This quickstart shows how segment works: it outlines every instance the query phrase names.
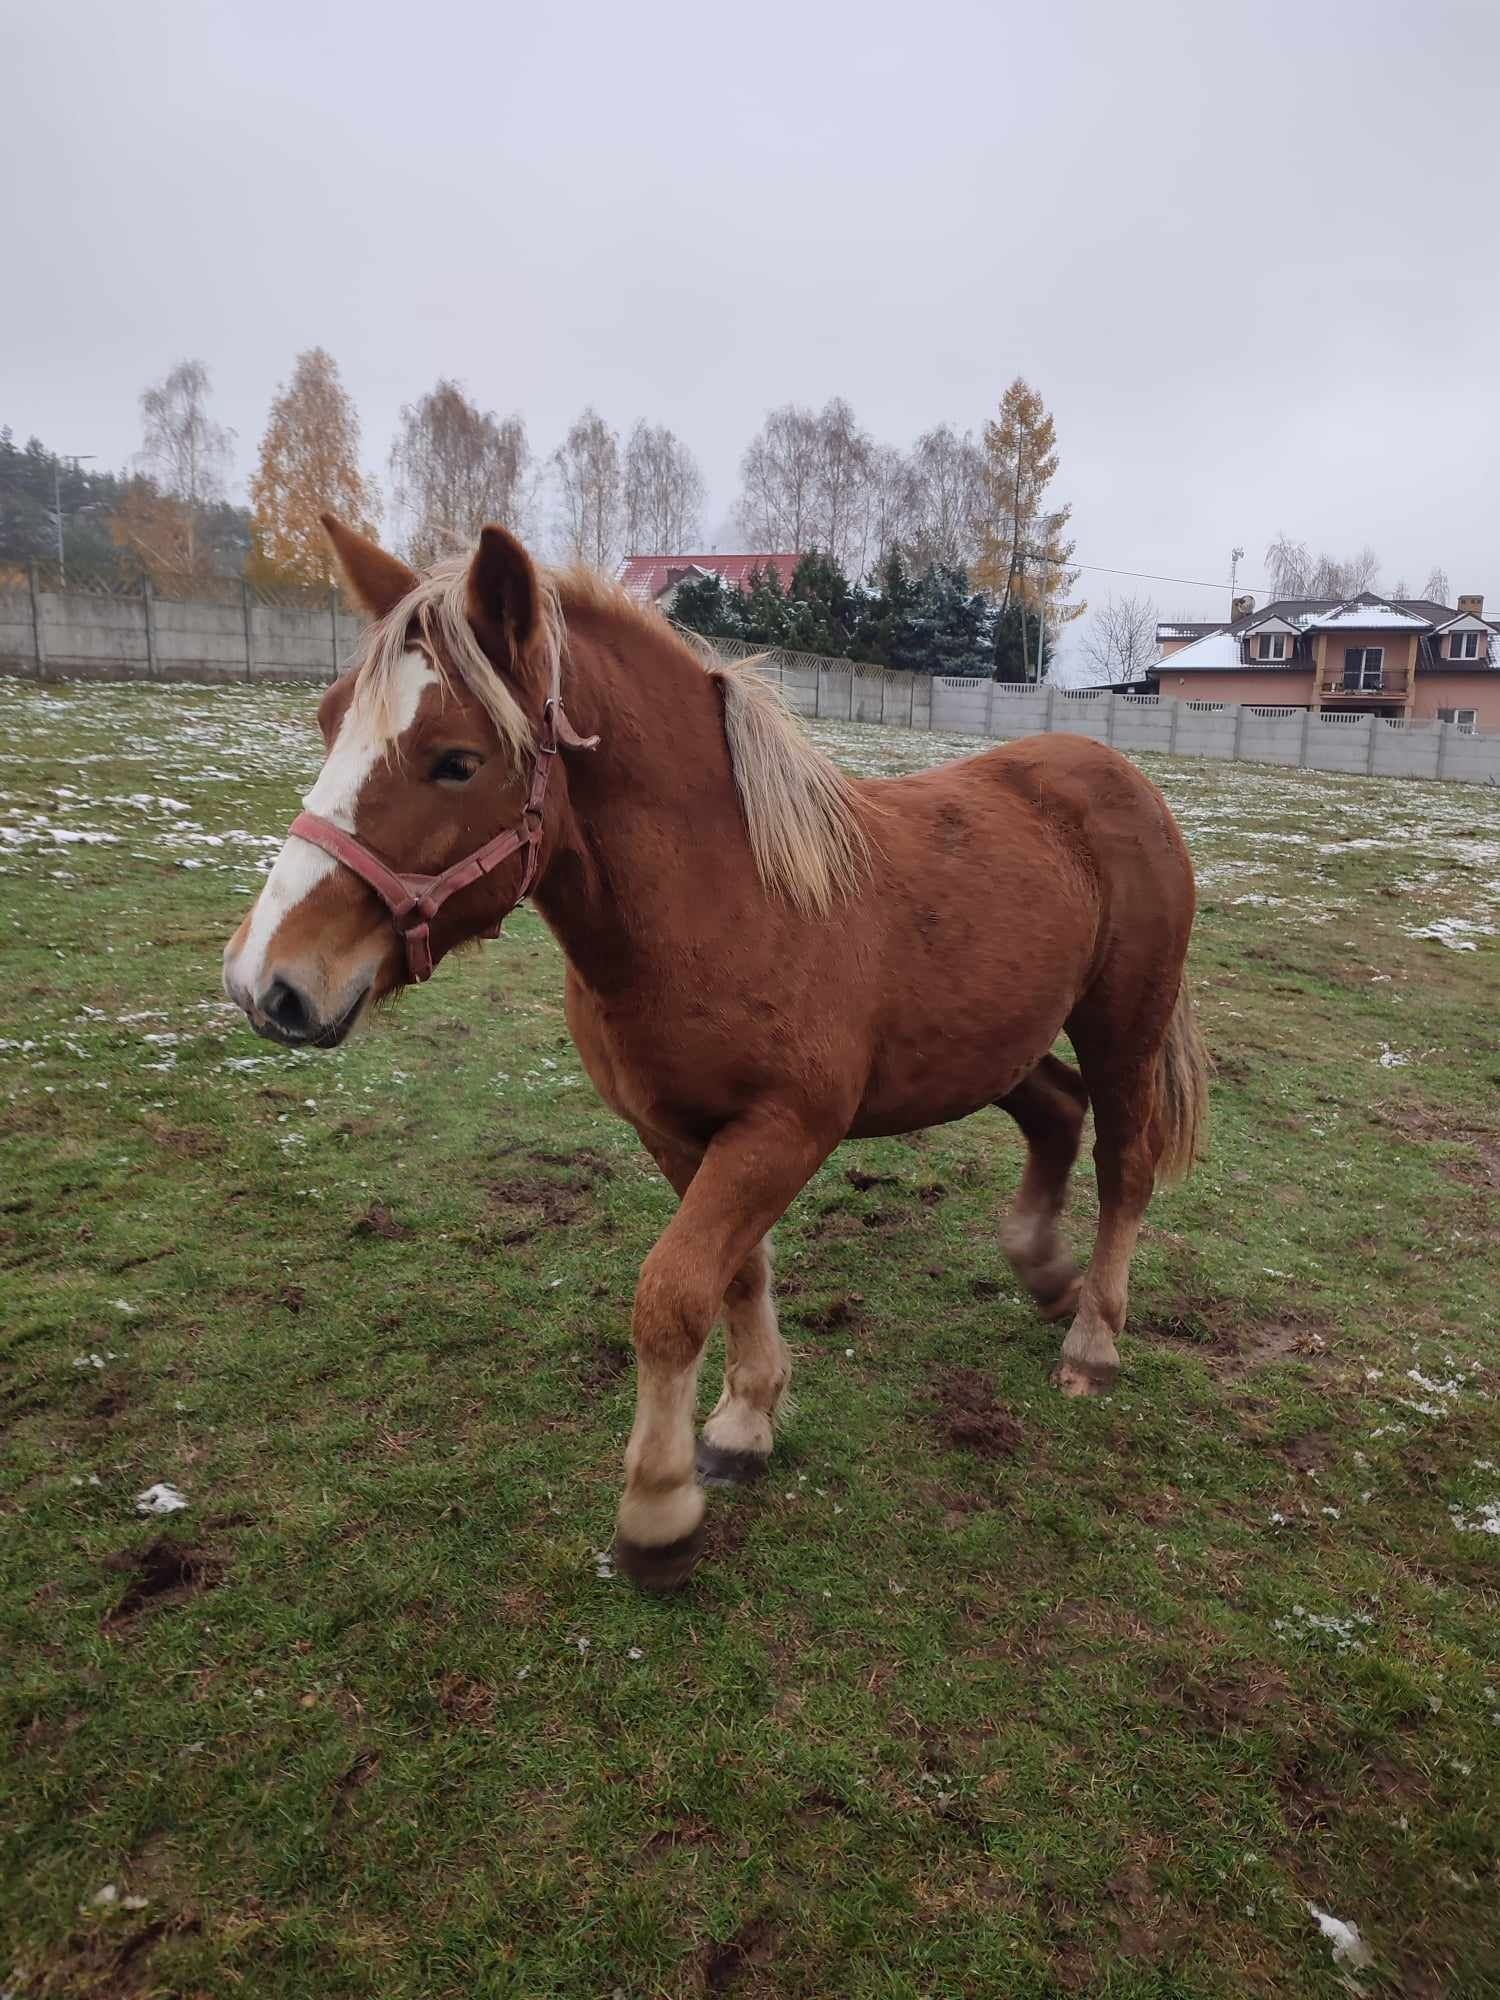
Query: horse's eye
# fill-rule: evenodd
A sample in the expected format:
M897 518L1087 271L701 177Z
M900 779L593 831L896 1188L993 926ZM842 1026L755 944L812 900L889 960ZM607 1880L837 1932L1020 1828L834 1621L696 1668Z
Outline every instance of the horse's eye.
M472 778L480 767L482 760L475 752L453 751L444 754L437 759L430 772L431 781L451 785L465 784Z

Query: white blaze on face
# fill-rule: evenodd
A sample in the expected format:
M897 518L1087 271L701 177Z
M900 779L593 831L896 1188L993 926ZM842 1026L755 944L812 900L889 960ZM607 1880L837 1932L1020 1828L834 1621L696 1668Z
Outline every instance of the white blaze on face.
M393 704L395 727L389 735L374 729L366 705L356 698L347 708L337 736L316 781L301 804L350 834L357 833L356 812L359 795L371 774L413 721L425 689L438 681L437 671L424 654L411 650L401 657ZM285 917L340 864L322 849L297 837L289 837L274 863L255 906L241 949L225 963L225 984L240 1004L260 994L266 978L268 952Z

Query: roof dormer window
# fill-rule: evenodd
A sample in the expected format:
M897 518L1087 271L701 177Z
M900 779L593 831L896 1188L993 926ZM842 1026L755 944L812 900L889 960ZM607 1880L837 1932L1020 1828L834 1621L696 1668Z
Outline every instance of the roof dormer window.
M1476 630L1452 632L1449 636L1449 658L1455 660L1477 660L1479 656L1479 645L1480 633Z
M1259 634L1256 641L1256 659L1265 662L1281 662L1287 658L1287 635L1281 633Z

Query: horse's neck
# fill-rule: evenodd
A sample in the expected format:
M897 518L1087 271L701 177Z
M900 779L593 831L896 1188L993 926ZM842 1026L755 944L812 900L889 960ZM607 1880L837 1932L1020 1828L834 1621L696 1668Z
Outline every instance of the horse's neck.
M738 893L737 874L753 866L744 836L717 688L699 664L664 633L660 639L631 622L590 613L569 617L563 692L571 723L580 734L598 734L596 750L565 752L569 806L535 900L577 972L598 992L639 979L643 957L672 946L673 916L691 905L708 859L714 899Z

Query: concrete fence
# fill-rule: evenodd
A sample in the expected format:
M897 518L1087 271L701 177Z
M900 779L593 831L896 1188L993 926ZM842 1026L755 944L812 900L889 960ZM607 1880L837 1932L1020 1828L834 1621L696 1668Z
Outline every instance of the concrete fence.
M257 680L329 681L354 651L362 621L329 592L325 607L287 608L262 603L249 585L231 585L219 598L183 600L155 595L148 586L125 596L43 588L35 570L22 585L0 588L0 672L46 679Z
M1322 714L1310 710L1212 703L1172 698L1053 687L1021 688L985 681L936 679L932 687L931 728L999 740L1059 730L1089 736L1128 751L1154 751L1185 756L1251 761L1346 773L1500 784L1500 735L1464 732L1453 723L1392 721L1364 715Z
M1474 734L1437 721L1402 723L1364 716L1042 687L920 675L783 650L762 654L762 671L780 685L791 708L806 717L928 729L997 741L1050 730L1088 735L1126 750L1270 763L1330 771L1500 784L1500 733ZM0 589L0 672L36 678L208 681L301 680L325 684L355 652L362 623L331 594L326 608L287 608L262 604L248 587L232 587L227 600L178 601L152 595L106 596L42 589L35 571L25 584ZM706 657L738 659L757 650L740 642L703 640L685 633Z

